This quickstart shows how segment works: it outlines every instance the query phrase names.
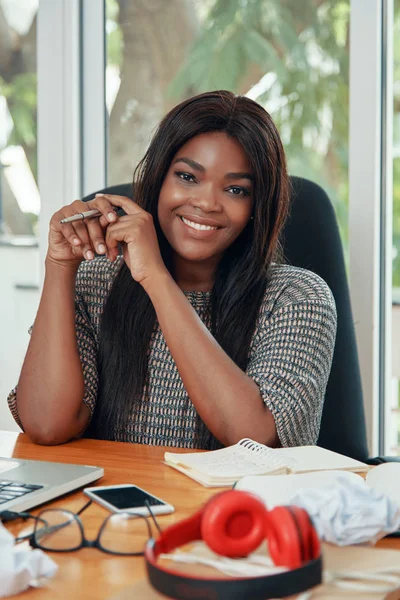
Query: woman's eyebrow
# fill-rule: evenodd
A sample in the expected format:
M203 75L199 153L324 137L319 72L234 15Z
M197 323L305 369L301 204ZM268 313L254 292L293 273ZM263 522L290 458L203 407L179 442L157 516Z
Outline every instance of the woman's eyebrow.
M183 162L190 166L194 169L199 171L203 173L205 172L205 168L199 163L189 158L185 157L179 157L174 160L173 164L175 164L178 162Z
M181 162L185 163L189 166L198 171L205 174L206 169L199 163L187 157L179 157L174 160L173 165L177 163L177 162ZM249 179L250 181L254 181L254 177L251 173L245 172L229 172L223 177L228 180L241 179Z
M239 179L249 179L250 181L254 181L254 177L252 174L245 172L230 172L232 173L228 173L223 177L228 180Z

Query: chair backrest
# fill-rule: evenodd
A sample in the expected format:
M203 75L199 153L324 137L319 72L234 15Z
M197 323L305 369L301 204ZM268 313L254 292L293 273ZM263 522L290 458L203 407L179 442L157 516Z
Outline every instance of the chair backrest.
M333 207L325 191L316 184L302 178L292 177L291 181L293 190L291 215L286 225L284 235L284 247L285 257L288 263L311 270L323 278L329 286L335 299L338 319L337 333L332 367L327 387L318 444L324 447L363 461L367 460L368 454L363 397L356 340L342 245L338 225Z
M298 177L291 177L292 191L292 204L291 213L285 228L283 239L285 259L290 264L311 270L323 278L329 286L335 299L338 318L337 334L332 366L326 393L318 445L363 461L367 460L368 454L362 389L354 327L342 245L334 209L326 193L316 184ZM133 198L132 184L121 184L100 190ZM84 198L85 201L92 199L94 194Z

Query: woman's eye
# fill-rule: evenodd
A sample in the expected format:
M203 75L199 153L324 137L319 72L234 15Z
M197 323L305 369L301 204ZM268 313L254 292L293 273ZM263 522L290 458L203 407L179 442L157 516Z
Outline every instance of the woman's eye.
M239 195L248 196L250 195L250 191L248 189L240 187L234 186L230 188L229 189L228 191L234 195Z
M176 172L176 175L181 179L188 182L193 182L195 181L195 177L192 174L184 172Z

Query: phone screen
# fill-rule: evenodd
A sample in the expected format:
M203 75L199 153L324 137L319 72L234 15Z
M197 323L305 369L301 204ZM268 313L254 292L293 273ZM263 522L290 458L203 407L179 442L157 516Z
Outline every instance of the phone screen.
M137 487L131 487L115 488L111 489L97 490L93 493L118 509L126 509L137 508L146 506L145 503L146 499L151 506L163 506L166 504Z

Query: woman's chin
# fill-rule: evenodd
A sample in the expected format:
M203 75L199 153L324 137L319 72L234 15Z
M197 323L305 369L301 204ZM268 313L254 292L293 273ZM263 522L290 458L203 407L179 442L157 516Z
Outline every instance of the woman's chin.
M205 253L193 252L189 252L175 251L176 255L182 260L196 264L207 263L209 262L213 263L219 260L215 254Z
M177 258L186 262L200 263L207 262L213 262L219 261L224 251L209 247L208 248L204 247L196 241L193 243L173 243L169 240L173 252L177 257Z

